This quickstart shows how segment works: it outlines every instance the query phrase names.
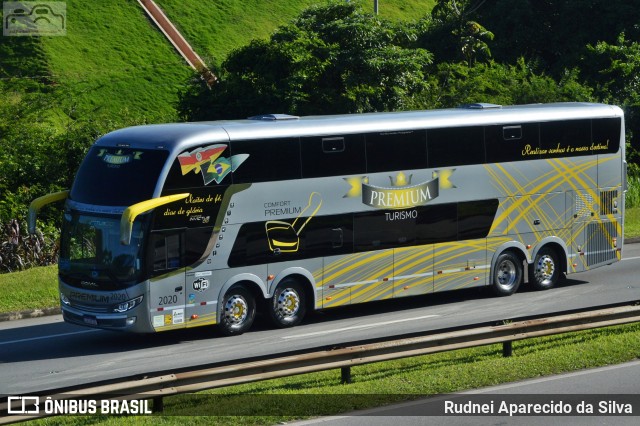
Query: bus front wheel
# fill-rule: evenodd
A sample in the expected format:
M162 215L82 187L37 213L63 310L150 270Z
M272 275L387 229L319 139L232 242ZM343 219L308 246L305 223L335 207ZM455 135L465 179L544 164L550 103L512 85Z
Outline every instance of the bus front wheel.
M241 334L249 330L254 320L256 312L256 303L252 294L245 287L237 286L228 290L223 299L221 320L219 326L221 333L228 336Z
M275 290L272 298L269 302L269 312L272 323L277 327L281 328L292 327L299 324L305 316L306 308L305 289L300 283L293 279L289 278L279 283Z
M495 294L499 296L505 296L510 295L516 292L522 280L523 272L522 262L520 260L516 255L510 252L503 252L497 259L494 270L492 280L492 288Z
M533 263L530 268L530 276L533 278L532 283L533 287L538 290L545 290L554 287L558 280L561 273L559 266L558 257L555 251L548 247L543 247L536 255Z

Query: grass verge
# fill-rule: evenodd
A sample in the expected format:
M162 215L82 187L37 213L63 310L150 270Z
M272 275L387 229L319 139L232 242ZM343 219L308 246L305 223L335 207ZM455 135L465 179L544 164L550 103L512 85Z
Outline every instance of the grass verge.
M57 285L57 265L33 268L27 270L10 273L0 274L0 313L14 312L35 309L40 309L58 306L59 300Z
M640 238L640 207L634 207L632 208L627 208L625 212L625 228L624 230L625 238Z
M514 342L514 355L509 358L502 358L502 345L493 345L361 366L352 368L353 384L339 385L340 371L334 370L224 388L192 395L184 395L165 398L165 415L142 417L59 417L35 422L39 424L71 425L166 425L197 424L251 425L282 424L298 418L341 413L434 395L450 393L508 382L626 362L640 358L640 323ZM281 411L288 415L272 415Z

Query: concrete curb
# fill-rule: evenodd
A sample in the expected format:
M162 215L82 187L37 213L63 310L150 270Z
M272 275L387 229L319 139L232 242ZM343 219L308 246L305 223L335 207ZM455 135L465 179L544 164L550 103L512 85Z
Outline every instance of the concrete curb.
M45 316L56 315L61 313L60 307L50 307L41 309L27 310L15 312L4 313L0 313L0 322L25 319L42 317Z

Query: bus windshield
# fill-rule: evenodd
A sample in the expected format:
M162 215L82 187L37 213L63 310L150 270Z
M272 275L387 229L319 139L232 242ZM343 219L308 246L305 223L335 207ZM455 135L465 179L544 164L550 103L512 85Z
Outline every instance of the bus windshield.
M93 145L80 167L71 190L70 198L75 201L88 204L107 206L128 206L152 198L157 183L158 177L168 157L168 152L163 150L148 150L124 148L112 148Z
M67 212L64 216L61 240L61 250L59 264L60 276L68 283L75 286L98 290L106 290L121 289L136 284L142 280L142 267L143 225L139 220L134 223L131 242L128 246L120 244L120 218L82 215Z

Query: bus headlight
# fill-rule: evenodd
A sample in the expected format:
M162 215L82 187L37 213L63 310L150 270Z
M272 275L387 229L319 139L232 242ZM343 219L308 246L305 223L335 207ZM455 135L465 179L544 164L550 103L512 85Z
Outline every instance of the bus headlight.
M70 305L70 302L68 298L62 293L60 293L60 299L62 303L63 304L67 306Z
M114 306L113 311L114 312L118 313L122 313L128 311L132 309L141 303L143 299L143 295L136 298L126 301Z

